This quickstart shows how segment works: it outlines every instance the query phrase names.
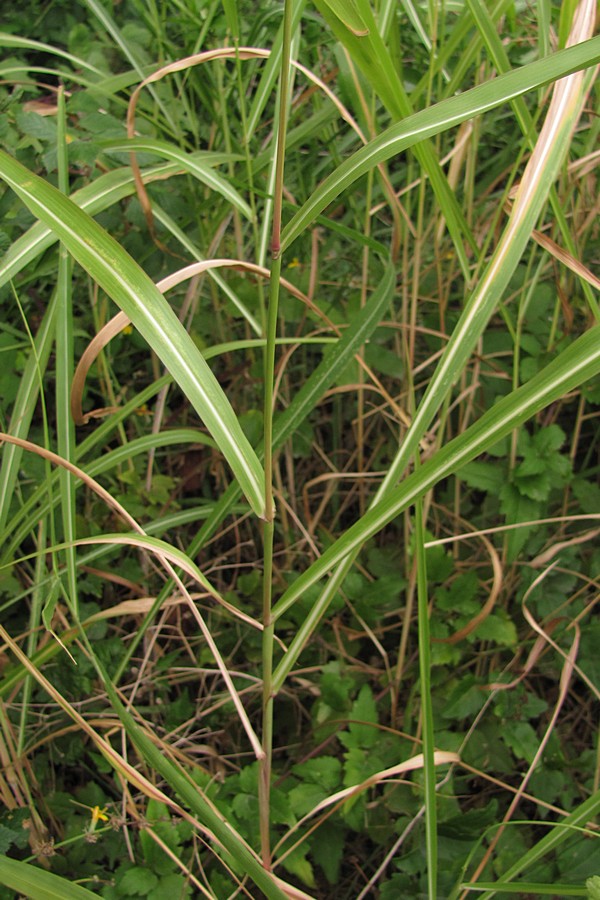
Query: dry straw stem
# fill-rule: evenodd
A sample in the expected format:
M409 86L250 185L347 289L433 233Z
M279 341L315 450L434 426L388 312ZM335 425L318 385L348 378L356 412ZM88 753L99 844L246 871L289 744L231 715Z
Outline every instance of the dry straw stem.
M142 775L129 763L101 736L94 729L83 716L68 703L62 695L31 662L2 626L0 626L0 636L6 645L32 677L41 685L51 698L76 724L78 728L90 738L117 773L151 799L154 799L166 804L179 815L185 814L183 810L165 794L157 788ZM211 833L199 823L195 822L196 826L212 837Z
M567 251L559 246L555 241L539 230L535 229L532 232L532 238L545 250L559 262L569 269L580 278L586 281L589 285L597 290L600 290L600 279L578 260ZM510 204L507 204L506 207L509 214L511 210Z
M241 854L257 863L253 852L241 837L213 806L197 785L192 785L197 796L207 810L211 810L213 821L221 834L222 841L217 838L214 831L189 813L144 777L113 748L111 744L98 734L84 718L64 698L31 662L11 638L2 626L0 626L0 637L21 663L49 695L93 742L115 771L123 780L130 783L150 799L156 800L166 805L191 824L210 841L223 846L226 841L230 852ZM263 885L267 896L277 900L281 897L294 895L287 892L285 882L264 874ZM108 685L110 693L116 698L113 686ZM144 734L136 724L138 737ZM148 735L144 737L154 746Z
M101 543L138 542L138 546L156 556L187 601L189 608L197 622L218 666L257 759L263 758L263 750L235 687L228 669L218 649L211 632L181 579L171 564L170 559L174 559L177 566L192 569L195 578L214 597L220 596L189 559L163 542L148 536L134 518L100 485L78 467L53 453L28 441L23 440L4 433L0 433L0 442L4 441L21 447L26 450L33 452L54 464L62 467L84 481L108 506L116 511L139 536L138 538L123 536L106 536L92 540Z

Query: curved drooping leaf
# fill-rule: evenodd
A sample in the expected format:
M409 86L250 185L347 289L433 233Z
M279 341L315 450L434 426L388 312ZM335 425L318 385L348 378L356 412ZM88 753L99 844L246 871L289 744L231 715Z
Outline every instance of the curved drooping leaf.
M233 154L214 154L200 151L193 153L189 153L168 142L147 138L138 138L124 139L113 139L97 142L105 151L124 152L144 152L158 155L177 164L178 168L187 171L195 178L221 195L249 219L253 216L248 204L226 179L218 175L213 169L216 162L221 162L241 158Z
M28 170L4 152L0 150L0 174L34 214L44 221L61 239L69 251L106 293L119 305L164 364L203 420L229 464L253 510L261 517L264 513L264 475L256 454L250 445L225 394L193 341L159 290L141 268L119 245L112 237L61 192Z

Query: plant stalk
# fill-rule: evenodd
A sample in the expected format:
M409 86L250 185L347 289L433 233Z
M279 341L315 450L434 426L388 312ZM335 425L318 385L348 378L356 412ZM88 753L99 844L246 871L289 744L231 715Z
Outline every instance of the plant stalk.
M264 376L264 423L265 521L263 527L263 556L264 560L262 665L263 669L263 702L262 707L263 723L262 744L265 757L260 761L259 790L259 813L262 861L265 869L270 870L271 864L270 829L270 794L273 735L273 687L272 683L274 626L271 612L272 600L274 523L275 509L273 499L273 419L275 368L275 356L281 271L281 234L285 149L290 78L290 54L292 31L292 2L285 0L277 138L275 157L275 178L271 248L273 262L271 270L270 291L268 305Z

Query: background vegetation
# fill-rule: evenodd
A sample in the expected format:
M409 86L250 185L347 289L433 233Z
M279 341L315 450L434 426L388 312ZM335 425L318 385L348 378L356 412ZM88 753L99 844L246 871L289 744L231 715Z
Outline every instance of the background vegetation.
M0 304L0 431L0 664L0 897L83 897L381 897L600 896L598 697L599 447L598 115L593 3L425 2L185 0L23 1L4 14L0 74Z

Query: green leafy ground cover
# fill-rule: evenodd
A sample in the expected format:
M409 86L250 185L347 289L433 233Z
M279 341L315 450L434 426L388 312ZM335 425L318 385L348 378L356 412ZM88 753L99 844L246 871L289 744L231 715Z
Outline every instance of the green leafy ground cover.
M600 59L592 4L451 4L295 2L261 4L185 0L61 3L23 3L3 17L0 90L0 304L0 429L3 433L0 468L0 795L0 898L31 897L269 897L358 898L597 895L600 871L597 705L600 681L598 424L600 341L598 305L597 94L593 67ZM83 376L77 365L118 307L126 314ZM227 46L227 59L199 55Z

